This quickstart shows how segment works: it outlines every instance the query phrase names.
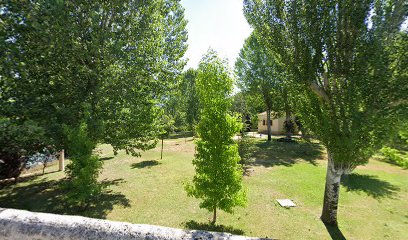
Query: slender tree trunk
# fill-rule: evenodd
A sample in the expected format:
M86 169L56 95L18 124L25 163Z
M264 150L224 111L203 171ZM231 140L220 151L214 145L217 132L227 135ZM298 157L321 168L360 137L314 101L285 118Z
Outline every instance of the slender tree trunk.
M343 169L336 169L333 158L330 152L328 152L328 163L326 177L326 181L323 206L321 220L326 224L330 225L337 226L337 214L339 194L340 182L341 176L344 172Z
M162 135L161 144L161 158L159 159L162 159L163 155L163 150L164 142L164 138Z
M290 122L292 121L291 118L291 114L289 110L287 108L285 115L286 113L286 119L285 117L286 124L292 124L292 128L293 128L293 124ZM292 130L288 129L286 130L286 134L285 134L287 139L291 139L292 135L292 131L291 133Z
M214 225L216 222L217 214L216 213L216 209L218 208L214 207L213 212L213 217L212 224Z
M269 107L267 110L267 127L268 137L268 141L271 141L272 137L271 139L271 111Z
M285 89L283 93L284 94L284 98L285 116L286 114L285 118L286 124L288 127L286 130L286 134L285 134L287 139L291 139L292 133L291 131L294 130L289 128L293 128L293 126L291 116L289 101L288 93L286 89Z

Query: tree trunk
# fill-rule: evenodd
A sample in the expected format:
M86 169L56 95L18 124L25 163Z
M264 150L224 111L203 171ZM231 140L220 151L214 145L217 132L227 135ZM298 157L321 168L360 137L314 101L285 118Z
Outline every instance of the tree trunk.
M65 155L64 150L61 150L60 153L58 161L59 159L59 171L64 171L65 169Z
M286 110L286 119L285 117L286 124L287 124L293 128L293 122L292 124L291 114L289 110ZM291 133L292 130L288 128L286 131L286 135L285 133L287 139L291 139L292 135L292 131Z
M339 194L340 182L341 176L344 172L343 169L336 169L333 158L330 152L328 152L328 163L326 177L326 181L323 206L322 212L321 219L325 224L330 225L337 226L337 214Z
M288 93L285 89L283 94L284 96L284 104L285 112L286 130L286 134L285 134L287 139L291 139L292 135L293 127L294 127L292 122L290 109Z
M162 159L163 153L164 137L162 135L161 144L161 158L159 159Z
M216 209L218 208L214 207L213 212L213 217L212 224L214 225L216 222L217 214L216 213Z
M271 111L269 107L267 110L267 127L268 137L268 141L271 141L272 137L271 139Z

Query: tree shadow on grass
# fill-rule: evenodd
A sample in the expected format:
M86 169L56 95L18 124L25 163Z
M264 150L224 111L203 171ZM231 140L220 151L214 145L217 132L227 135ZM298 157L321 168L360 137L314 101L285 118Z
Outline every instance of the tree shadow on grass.
M346 240L345 236L343 234L339 228L337 227L339 226L334 226L326 224L325 225L325 226L332 239L333 240Z
M234 228L231 226L218 225L209 223L199 223L193 220L190 220L190 221L183 223L184 227L191 230L200 230L218 232L225 232L237 235L243 235L244 233L244 231L243 230Z
M114 159L114 157L104 157L100 158L101 161L105 161Z
M124 207L130 207L130 203L126 196L124 195L105 188L102 192L89 201L89 204L85 207L67 203L66 192L61 190L61 186L65 180L47 180L47 177L29 182L25 182L15 185L10 185L3 187L0 191L0 207L20 209L38 212L43 212L60 214L77 215L96 218L106 218L107 214L112 210L115 205L120 205ZM119 184L124 181L120 178L115 180L105 180L101 182L102 186L106 187Z
M31 181L38 178L38 177L45 176L49 174L51 174L59 172L59 170L56 170L48 171L47 167L44 173L42 173L42 167L40 168L36 167L38 168L33 168L36 170L33 172L24 172L17 178L17 182L15 178L4 179L0 179L0 190L5 187L17 184L17 183ZM31 169L30 169L31 171L33 170Z
M391 197L395 196L400 189L398 186L393 185L386 181L378 179L378 177L373 175L363 175L355 173L351 174L342 176L341 184L346 187L346 191L362 191L373 197L379 199L377 198Z
M250 165L257 166L271 167L280 165L287 166L291 166L296 163L302 160L306 161L315 166L317 166L316 159L322 158L324 149L323 146L317 143L300 142L296 143L292 143L280 142L272 140L273 141L259 141L255 143L255 147L254 152L252 157L255 159Z
M161 163L155 160L145 160L147 161L138 162L140 163L135 163L131 164L131 168L133 169L137 168L138 169L146 168L150 168L157 165L160 165Z

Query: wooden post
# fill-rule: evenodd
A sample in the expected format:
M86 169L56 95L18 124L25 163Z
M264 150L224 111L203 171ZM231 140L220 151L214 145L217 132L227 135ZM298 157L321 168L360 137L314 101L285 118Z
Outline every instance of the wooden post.
M163 155L163 148L164 142L164 138L162 135L161 148L161 155L160 159L162 159Z
M59 157L59 171L63 171L65 170L65 166L64 159L65 161L64 156L64 150L61 150Z

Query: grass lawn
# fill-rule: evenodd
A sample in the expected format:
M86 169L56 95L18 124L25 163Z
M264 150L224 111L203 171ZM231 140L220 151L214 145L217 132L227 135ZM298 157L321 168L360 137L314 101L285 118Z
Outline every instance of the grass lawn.
M0 207L18 208L34 211L81 215L126 222L151 224L182 228L198 228L214 230L223 230L239 234L261 237L270 237L282 239L325 239L338 238L342 234L348 239L408 239L408 171L384 162L373 160L366 166L360 166L342 182L338 215L339 221L339 229L326 228L319 218L321 212L326 166L326 156L324 148L317 143L281 143L274 141L269 143L262 139L256 140L255 162L251 166L252 170L249 176L244 176L244 184L248 191L248 207L238 208L233 215L220 212L218 216L218 227L212 228L208 223L213 214L198 207L200 201L187 196L183 187L183 183L192 179L194 168L191 162L194 154L194 145L191 138L173 138L165 141L164 156L160 161L160 145L155 149L145 152L141 158L131 157L122 152L114 156L109 146L100 145L100 154L105 166L100 178L109 185L108 191L98 197L86 211L64 205L64 194L57 188L64 173L56 172L58 165L48 167L45 175L26 178L16 185L0 185ZM291 198L299 207L287 209L278 207L275 198Z

